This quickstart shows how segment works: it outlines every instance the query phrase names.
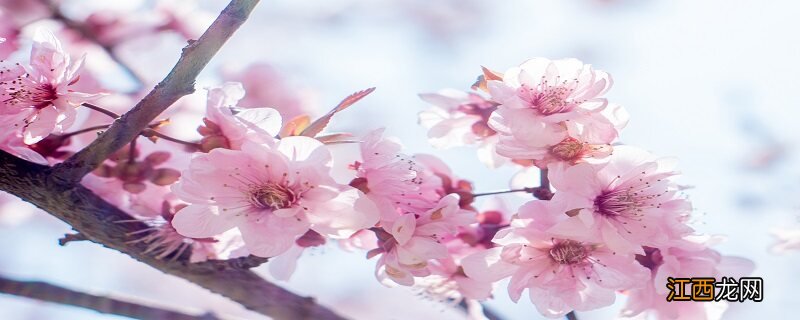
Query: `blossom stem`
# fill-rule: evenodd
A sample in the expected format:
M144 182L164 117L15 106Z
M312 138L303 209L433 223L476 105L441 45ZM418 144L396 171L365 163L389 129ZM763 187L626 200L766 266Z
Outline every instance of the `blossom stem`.
M536 188L521 188L519 189L515 189L496 191L491 192L479 193L472 194L473 197L477 197L491 195L503 194L519 192L525 192L530 193L534 192Z
M164 309L159 307L126 301L116 298L85 293L43 282L33 281L21 281L0 276L0 292L12 295L30 298L48 302L80 307L106 314L111 314L140 319L161 319L194 320L204 319L208 320L219 319L212 314L208 313L204 315L191 315L186 313Z
M540 169L540 188L550 190L550 183L548 173L548 169Z
M565 316L567 320L578 320L578 319L574 311L569 311Z
M82 106L86 107L93 110L104 114L112 118L112 119L116 119L120 117L119 115L113 112L103 108L90 103L83 103Z
M534 189L533 194L537 199L544 200L549 200L553 197L553 193L550 187L550 183L547 169L540 169L540 186Z
M142 131L142 135L146 137L157 137L169 141L180 144L199 150L201 144L182 140L168 136L153 129L146 129Z
M76 135L94 131L105 129L111 126L108 124L106 125L101 125L90 127L61 135L60 138L65 139Z
M135 138L129 143L128 163L131 164L135 163L136 159L136 147L137 139Z

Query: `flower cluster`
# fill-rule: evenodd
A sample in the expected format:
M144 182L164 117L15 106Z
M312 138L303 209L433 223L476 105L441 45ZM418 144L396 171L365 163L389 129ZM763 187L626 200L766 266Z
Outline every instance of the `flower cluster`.
M477 146L478 158L490 167L519 166L524 172L512 179L526 188L482 194L433 155L404 153L402 145L379 128L362 135L323 133L335 115L371 93L373 89L357 92L315 121L305 113L307 100L288 90L269 66L260 64L239 73L224 71L220 78L245 82L227 82L205 89L204 101L182 101L182 108L200 116L188 125L197 133L188 140L169 135L187 131L174 129L166 114L143 129L140 134L83 179L82 184L147 227L128 236L158 259L186 259L191 262L249 256L270 258L270 270L277 279L288 279L304 250L334 242L349 250L361 250L375 262L375 275L382 284L413 287L430 297L448 303L464 303L472 309L491 297L496 282L509 278L508 295L517 302L526 291L539 312L550 318L612 305L619 293L629 296L622 316L650 313L667 319L704 313L705 304L681 304L678 309L665 305L664 280L670 276L728 276L748 274L753 267L748 260L723 256L709 247L714 242L697 234L689 225L692 207L674 180L677 172L672 161L617 142L628 118L624 109L603 97L613 84L610 75L574 59L552 60L537 57L501 73L485 68L470 92L449 89L419 96L433 106L419 115L433 147ZM88 133L104 131L117 116L112 110L133 100L124 94L102 95L104 89L90 72L83 73L83 58L75 60L52 33L41 30L34 35L29 62L5 63L0 71L0 124L10 128L0 135L0 149L41 164L56 165L93 140ZM125 39L125 35L165 28L191 35L191 26L173 23L184 12L165 8L160 20L143 30L131 29L132 21L94 14L89 21L97 25L101 44L110 46ZM499 196L479 203L478 196L521 191L530 199L514 209ZM341 144L357 144L357 159L335 159ZM784 249L796 247L796 236L785 236ZM534 182L528 173L539 170Z
M674 318L681 314L664 306L666 277L680 274L727 275L748 273L753 267L749 261L721 256L704 244L692 240L697 237L688 223L692 208L674 181L675 171L673 161L657 157L641 149L614 143L627 120L625 110L602 97L613 82L608 74L574 59L554 60L534 58L502 74L486 69L474 87L485 92L459 93L448 91L422 97L436 106L420 115L422 124L430 128L429 135L434 146L445 147L462 144L476 144L481 149L493 150L511 163L540 168L545 188L554 187L555 193L538 193L540 200L529 201L519 208L507 228L500 230L493 239L494 246L463 258L460 263L465 275L478 282L491 283L510 277L508 291L512 300L518 301L526 288L532 302L544 316L558 317L572 311L585 311L611 305L619 291L630 294L623 316L631 316L650 311L661 317ZM498 161L483 161L494 166Z

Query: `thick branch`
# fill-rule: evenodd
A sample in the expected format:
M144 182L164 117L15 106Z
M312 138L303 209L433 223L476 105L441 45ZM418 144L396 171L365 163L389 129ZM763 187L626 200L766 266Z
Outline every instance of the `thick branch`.
M203 69L222 46L245 21L259 0L232 0L212 24L197 41L190 41L189 45L185 47L179 60L167 76L132 109L117 120L102 134L88 146L57 166L56 174L59 179L70 182L77 182L86 174L90 172L102 163L108 156L130 142L160 114L180 98L193 92L196 78Z
M214 320L218 318L212 314L194 315L126 301L115 298L90 294L76 291L44 282L32 281L23 281L10 279L0 276L0 292L13 295L31 298L43 301L74 306L94 310L100 313L118 315L139 319L162 320Z
M254 311L267 315L275 319L343 319L328 309L315 303L313 299L296 295L263 279L252 271L229 267L227 263L218 262L190 264L185 257L178 259L158 259L153 256L144 254L147 244L139 242L133 243L130 234L149 227L140 222L118 223L120 221L129 221L133 218L114 206L106 202L81 185L68 183L50 176L52 169L22 160L0 150L0 189L8 192L35 205L67 223L78 232L90 240L126 254L137 260L164 272L193 282L211 291L227 297Z

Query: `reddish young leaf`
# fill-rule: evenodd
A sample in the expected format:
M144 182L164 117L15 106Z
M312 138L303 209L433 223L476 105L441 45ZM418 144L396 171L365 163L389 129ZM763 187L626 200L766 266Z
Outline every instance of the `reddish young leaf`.
M299 134L301 135L310 137L314 137L322 131L327 126L331 119L336 113L345 109L357 102L371 93L376 89L374 87L351 94L343 100L334 108L326 114L312 123Z
M281 138L298 135L305 129L309 126L310 122L310 117L307 115L300 115L290 120L284 125L279 134Z

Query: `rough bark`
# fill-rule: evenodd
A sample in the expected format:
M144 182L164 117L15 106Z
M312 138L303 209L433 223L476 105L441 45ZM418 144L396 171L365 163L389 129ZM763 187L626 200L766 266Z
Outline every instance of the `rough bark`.
M54 177L53 173L56 169L24 161L0 150L0 189L8 192L38 207L65 222L89 240L126 254L139 261L168 274L183 278L211 291L229 298L252 310L277 319L344 319L332 311L316 303L313 298L299 296L271 283L249 270L233 267L227 261L215 261L193 264L184 256L176 259L159 259L143 253L146 248L146 244L130 242L134 239L130 234L148 227L142 223L118 223L122 221L130 221L132 217L79 184L68 183Z

